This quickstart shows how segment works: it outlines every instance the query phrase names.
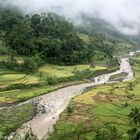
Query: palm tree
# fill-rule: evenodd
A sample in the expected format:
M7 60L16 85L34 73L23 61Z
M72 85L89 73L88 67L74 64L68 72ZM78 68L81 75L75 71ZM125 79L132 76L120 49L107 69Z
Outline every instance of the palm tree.
M139 140L140 138L140 130L136 129L138 128L135 128L128 130L128 132L127 132L130 140Z
M111 125L105 125L102 129L98 130L95 137L95 140L120 140L121 138L121 136L118 131L116 127Z
M136 126L140 125L140 108L135 107L135 108L132 109L129 115L130 123L136 125Z
M0 130L0 140L1 140L5 139L3 138L3 134Z
M106 140L106 136L104 131L98 130L96 133L94 140L104 140L102 139Z

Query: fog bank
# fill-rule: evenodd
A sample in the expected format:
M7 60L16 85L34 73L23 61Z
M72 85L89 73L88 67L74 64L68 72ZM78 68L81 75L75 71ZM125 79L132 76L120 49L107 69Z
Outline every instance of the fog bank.
M23 12L28 13L45 12L49 11L57 13L57 14L65 16L65 17L77 22L77 21L81 21L80 19L80 15L83 14L93 17L98 16L108 22L123 33L132 35L134 34L138 34L140 30L140 0L91 0L0 0L0 5L6 5L15 6L21 9Z

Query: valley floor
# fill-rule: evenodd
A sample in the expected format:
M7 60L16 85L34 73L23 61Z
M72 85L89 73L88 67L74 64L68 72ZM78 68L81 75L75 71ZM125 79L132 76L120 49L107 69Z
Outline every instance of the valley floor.
M34 119L23 125L24 128L30 128L31 126L31 129L34 135L40 140L47 138L49 134L53 132L53 127L58 119L61 113L67 106L70 100L74 97L81 94L84 90L90 87L97 85L101 85L107 83L109 79L112 75L118 74L124 72L128 74L127 76L128 77L124 79L125 81L133 79L133 73L129 64L128 59L124 58L123 58L120 66L120 70L117 71L112 73L99 76L95 78L94 77L95 82L88 83L86 84L76 85L64 88L53 92L46 95L41 96L39 99L38 105L38 109L39 113L38 114ZM83 103L80 103L80 105L85 105L81 108L89 110L87 105ZM68 126L65 123L65 121L61 121L61 117L59 122L57 123L62 122L62 126ZM77 114L75 119L75 117L71 120L75 120L74 124L76 124L76 118L81 120ZM23 129L19 129L18 129L17 133L21 133L21 130L23 134ZM69 113L67 117L71 117L71 113L70 115ZM81 109L79 109L75 112L81 111ZM43 113L42 111L42 107L44 107ZM67 130L64 128L62 128L62 130ZM64 118L62 113L62 117ZM68 122L69 121L66 121L67 124ZM89 96L88 96L89 98L91 97ZM87 94L82 94L85 95ZM59 136L58 137L60 140Z

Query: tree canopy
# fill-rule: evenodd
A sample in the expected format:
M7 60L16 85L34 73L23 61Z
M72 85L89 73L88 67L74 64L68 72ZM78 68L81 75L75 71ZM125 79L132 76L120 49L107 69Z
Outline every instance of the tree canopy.
M72 24L68 22L63 18L51 13L52 14L35 14L31 16L29 15L24 15L22 14L18 11L13 11L5 10L5 9L0 11L0 29L4 30L5 36L4 36L7 46L10 46L9 47L17 52L17 54L25 56L32 56L37 55L39 56L46 61L61 62L67 64L75 64L80 63L87 62L89 58L89 53L92 53L90 47L84 44L84 43L78 36Z

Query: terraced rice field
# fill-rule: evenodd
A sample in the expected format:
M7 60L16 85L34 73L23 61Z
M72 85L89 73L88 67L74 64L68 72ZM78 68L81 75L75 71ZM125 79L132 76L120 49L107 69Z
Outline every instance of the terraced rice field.
M62 66L54 65L46 64L46 65L41 67L39 70L39 71L44 72L50 75L60 77L68 77L73 76L75 71L82 71L88 69L90 69L94 71L99 70L105 70L108 68L100 66L96 66L95 68L90 68L90 65L83 65L69 66Z

